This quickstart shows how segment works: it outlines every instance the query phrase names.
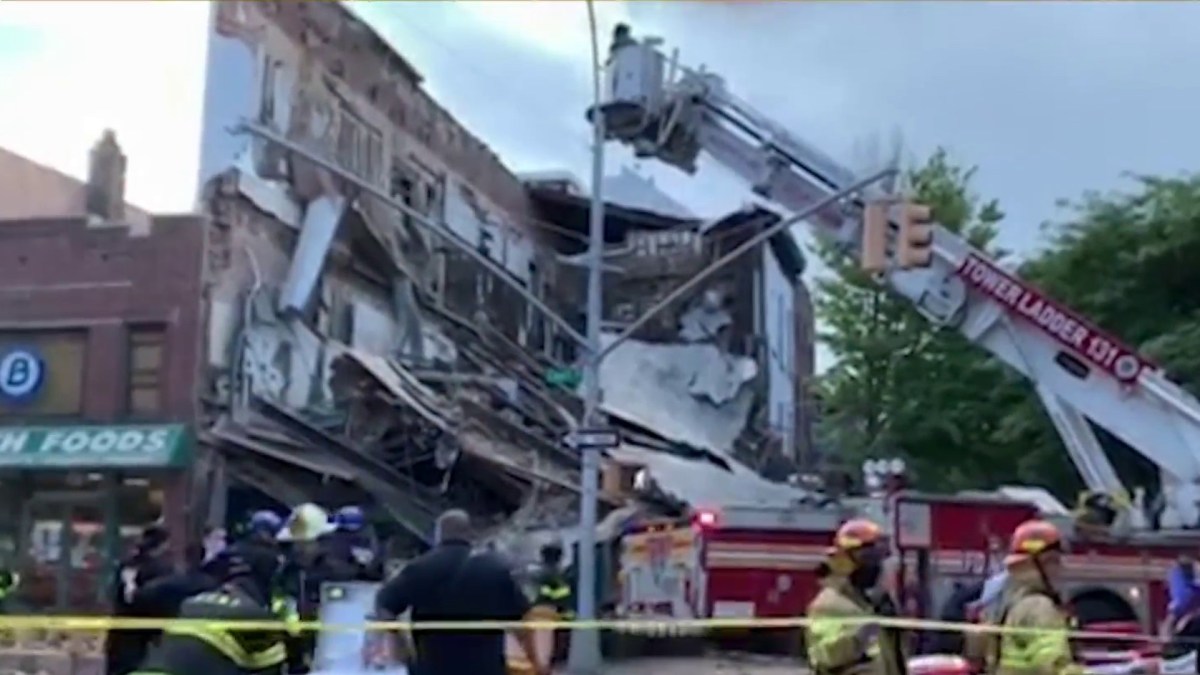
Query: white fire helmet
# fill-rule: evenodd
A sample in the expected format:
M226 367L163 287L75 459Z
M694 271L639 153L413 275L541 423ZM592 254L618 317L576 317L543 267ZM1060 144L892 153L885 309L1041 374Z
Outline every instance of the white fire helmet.
M278 534L277 539L282 542L312 542L336 530L336 525L324 509L313 503L305 503L296 507L290 514Z

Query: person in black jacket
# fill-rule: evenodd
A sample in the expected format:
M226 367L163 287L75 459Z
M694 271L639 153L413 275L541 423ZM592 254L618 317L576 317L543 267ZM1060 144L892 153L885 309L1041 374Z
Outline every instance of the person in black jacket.
M271 610L271 589L281 564L278 556L267 548L248 544L236 544L228 551L230 579L214 590L203 592L183 601L178 618L193 621L166 627L160 641L133 675L277 675L281 672L286 659L283 629L265 628L236 629L228 624L239 621L272 622L279 620ZM198 623L200 619L214 623Z
M434 621L522 621L529 610L529 602L506 564L494 554L486 552L473 553L469 540L470 522L468 515L459 509L442 513L436 524L435 548L409 563L379 588L376 596L374 618L391 621L410 609L413 622ZM500 630L442 630L426 629L413 632L415 654L408 671L414 675L507 675L504 632ZM522 628L511 631L539 675L549 675L548 663L538 652L532 629ZM376 634L368 638L368 645L380 639Z
M346 506L337 510L334 515L335 530L328 535L325 541L325 550L329 563L335 568L338 576L360 581L382 581L384 576L382 557L378 553L378 546L373 532L362 509L356 506Z
M206 561L203 547L199 545L188 546L186 554L187 564L183 571L165 575L151 581L136 591L134 604L138 611L138 615L143 617L168 619L177 617L185 600L200 593L217 589L228 576L227 563L227 556L222 556ZM155 631L151 642L156 642L162 631Z
M961 625L969 622L968 610L970 605L982 595L984 583L980 582L956 583L950 596L941 608L937 617L939 621ZM934 632L929 647L929 653L958 654L964 653L965 645L964 633L959 630Z
M169 557L170 541L166 530L161 524L154 524L144 529L133 554L120 563L112 581L111 596L113 615L117 618L145 617L143 608L138 606L138 591L155 580L174 572ZM132 671L143 659L150 644L158 636L156 631L121 629L108 631L105 647L107 675L124 675Z

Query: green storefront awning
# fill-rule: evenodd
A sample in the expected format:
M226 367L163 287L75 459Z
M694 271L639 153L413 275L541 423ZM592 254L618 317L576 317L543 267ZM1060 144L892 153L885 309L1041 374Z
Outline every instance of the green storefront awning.
M175 468L188 466L192 459L192 440L186 424L161 424L157 425L96 425L76 426L0 427L0 468L47 469L158 468Z

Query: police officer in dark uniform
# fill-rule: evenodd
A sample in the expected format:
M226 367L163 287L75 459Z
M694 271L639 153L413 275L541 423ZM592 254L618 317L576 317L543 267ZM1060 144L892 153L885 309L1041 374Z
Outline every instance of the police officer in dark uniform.
M244 527L244 539L262 545L274 548L278 545L277 536L284 524L283 518L273 511L267 510L260 510L251 514Z
M334 514L335 531L328 535L326 549L328 560L336 576L358 581L383 581L384 574L381 557L378 553L374 535L363 511L360 507L351 505L340 508Z
M562 568L563 550L559 543L549 543L540 549L540 566L535 576L536 590L534 605L543 605L553 607L560 620L573 620L575 615L571 582ZM569 633L564 630L555 630L553 658L554 662L559 662L565 659L569 644L568 639Z
M289 566L289 556L278 540L285 521L275 512L268 510L260 510L253 513L240 529L241 535L239 547L253 549L258 555L274 555L280 562L279 570L270 590L270 608L274 616L294 623L299 618L296 610L297 602L287 594L287 578ZM300 634L292 629L285 640L285 647Z
M217 589L199 594L183 602L178 617L186 622L166 628L160 641L134 675L214 675L277 674L281 672L286 657L282 630L272 629L231 630L228 623L239 621L265 622L279 620L270 610L270 591L281 561L266 548L237 544L228 551L229 579ZM215 622L211 626L200 621Z

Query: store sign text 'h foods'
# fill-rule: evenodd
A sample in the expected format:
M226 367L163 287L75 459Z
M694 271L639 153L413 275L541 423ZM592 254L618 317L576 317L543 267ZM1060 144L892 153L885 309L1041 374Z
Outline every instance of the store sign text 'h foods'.
M189 439L185 425L122 425L118 426L31 427L0 428L0 467L49 468L159 467L185 465L189 457Z

